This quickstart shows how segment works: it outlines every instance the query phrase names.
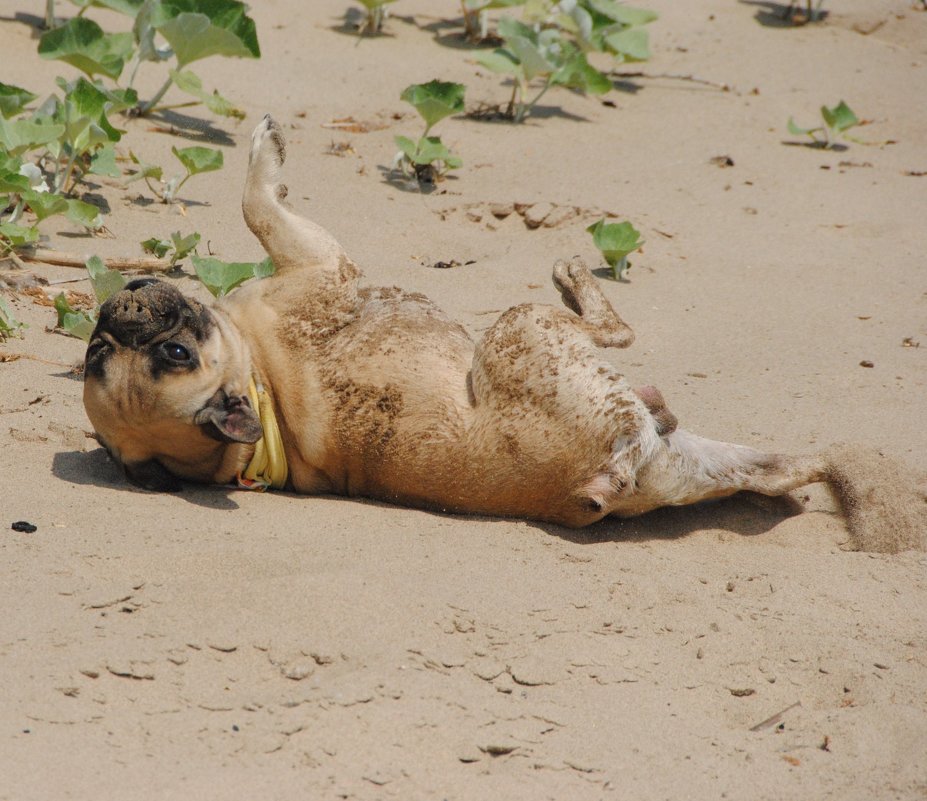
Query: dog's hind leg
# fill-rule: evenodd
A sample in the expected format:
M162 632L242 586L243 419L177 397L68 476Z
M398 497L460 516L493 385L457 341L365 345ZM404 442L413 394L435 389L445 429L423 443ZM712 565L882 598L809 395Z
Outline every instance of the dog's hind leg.
M340 244L320 226L292 212L283 202L287 192L286 188L280 181L280 169L285 159L285 141L280 127L270 115L266 115L253 132L247 174L242 201L242 207L245 221L272 259L278 273L294 268L320 267L337 272L350 262Z
M554 265L553 282L560 293L565 305L579 316L576 325L587 334L597 346L625 348L632 344L635 336L632 329L621 319L601 290L598 284L580 257L575 257L568 262L559 259Z
M830 480L828 464L822 456L790 456L767 453L736 444L710 440L680 429L661 439L662 445L649 462L637 472L635 492L611 512L618 515L633 515L663 506L691 504L710 499L726 497L740 491L749 491L768 496L779 496L808 484Z
M555 263L552 280L559 292L565 305L580 317L574 323L600 347L626 348L633 343L635 336L633 331L619 316L582 260L575 256L570 262L559 260ZM655 387L647 385L633 389L639 398L643 401L657 422L658 433L662 435L675 430L677 423L676 417L670 412L660 391Z

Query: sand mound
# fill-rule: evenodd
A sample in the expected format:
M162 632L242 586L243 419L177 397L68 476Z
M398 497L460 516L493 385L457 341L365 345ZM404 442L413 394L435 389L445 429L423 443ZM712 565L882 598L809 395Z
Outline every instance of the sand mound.
M896 553L906 550L927 550L927 500L922 489L922 477L903 464L887 457L875 450L859 446L840 444L831 447L824 452L829 474L829 485L846 516L852 547L857 550L888 553Z

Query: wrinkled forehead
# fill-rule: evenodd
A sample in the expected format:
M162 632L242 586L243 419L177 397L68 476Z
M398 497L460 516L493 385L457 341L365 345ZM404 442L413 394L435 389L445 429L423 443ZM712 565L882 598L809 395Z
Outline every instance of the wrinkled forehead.
M160 340L169 338L182 330L190 334L199 342L205 341L215 328L215 321L209 310L197 301L186 297L174 286L166 282L148 278L132 281L124 289L110 297L100 308L94 339L98 334L107 333L121 345L136 348Z

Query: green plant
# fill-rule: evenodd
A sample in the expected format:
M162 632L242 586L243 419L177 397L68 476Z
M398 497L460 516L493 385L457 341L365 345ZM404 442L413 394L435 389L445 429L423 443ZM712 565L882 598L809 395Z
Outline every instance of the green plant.
M641 248L644 243L640 238L640 234L630 222L608 223L604 218L585 229L592 235L595 246L599 249L608 265L612 268L613 278L617 280L622 280L631 265L627 258L631 253Z
M191 256L197 277L215 297L222 297L251 278L265 278L273 274L275 270L273 263L269 257L258 263L228 263L212 257L200 257L194 253Z
M425 84L410 85L402 93L400 98L414 107L425 121L425 129L417 142L403 136L396 136L394 140L400 149L394 161L394 168L399 166L405 174L412 172L421 183L433 183L445 175L447 171L461 167L462 160L450 152L438 136L429 136L432 127L446 117L463 112L465 88L462 84L433 80Z
M362 33L378 34L382 30L382 26L388 12L386 6L397 0L357 0L365 7L367 15L364 24L359 31Z
M476 41L483 41L489 37L487 12L491 10L524 5L527 0L460 0L466 34L469 39Z
M17 320L9 306L4 299L0 296L0 342L14 334L19 332L25 325Z
M556 7L556 23L573 36L583 50L607 53L619 62L633 62L646 60L650 57L648 32L644 26L656 20L659 15L655 12L626 5L615 0L561 0Z
M107 116L113 109L125 108L132 100L132 95L108 91L81 78L69 83L59 79L63 97L53 94L27 118L26 107L36 98L35 94L16 86L0 84L0 253L32 244L38 239L38 223L51 216L60 214L85 227L93 229L102 226L102 219L96 206L68 196L87 173L118 175L113 145L122 134L110 124ZM27 209L35 214L36 222L26 225L21 221ZM26 157L36 153L37 163Z
M551 87L559 85L594 94L605 94L612 88L611 80L590 65L581 49L566 38L560 28L544 28L537 25L529 26L508 17L503 17L498 24L498 30L504 41L504 46L477 56L477 61L492 71L510 75L513 79L513 91L505 114L516 123L522 122L531 110ZM540 89L533 97L529 97L530 86L535 80L540 80Z
M801 128L795 124L794 120L790 117L787 126L790 133L797 135L806 135L810 137L813 145L827 149L833 148L838 138L857 141L846 135L846 131L861 124L856 115L842 99L839 104L832 108L823 105L820 110L824 124L813 128Z
M170 264L173 268L178 262L194 251L201 239L201 235L197 231L183 238L179 231L171 234L171 240L158 239L153 237L140 243L143 250L147 253L153 254L158 258L163 258L170 252Z
M817 0L816 4L813 0L806 0L806 9L804 13L799 10L800 0L790 0L789 6L785 11L783 15L785 19L791 20L797 24L803 24L807 22L816 22L821 16L821 10L824 0Z
M97 303L96 308L89 310L77 310L71 307L64 293L60 293L54 300L54 305L58 315L58 326L68 334L88 342L96 324L99 306L111 296L125 287L127 281L120 272L106 268L102 260L96 256L87 259L86 266Z
M163 170L160 166L144 163L131 151L130 158L137 168L125 181L126 185L138 180L144 180L151 191L165 204L176 200L177 194L184 184L194 175L221 169L225 160L221 151L200 146L193 146L181 149L172 146L172 152L185 168L185 176L175 176L167 181L163 181ZM163 185L159 188L151 182L156 181Z
M54 26L54 2L47 3L46 16L50 28L39 41L39 53L43 58L63 60L85 73L88 78L103 76L118 82L125 69L129 70L128 89L132 88L142 62L174 62L161 87L152 98L136 105L136 112L143 115L154 110L172 85L195 97L216 114L240 117L244 114L216 92L206 93L199 78L187 68L189 64L213 55L258 58L260 53L254 22L247 14L248 6L237 0L71 0L82 9L77 16L58 26ZM94 21L83 15L90 6L102 6L125 14L133 20L131 32L107 33Z

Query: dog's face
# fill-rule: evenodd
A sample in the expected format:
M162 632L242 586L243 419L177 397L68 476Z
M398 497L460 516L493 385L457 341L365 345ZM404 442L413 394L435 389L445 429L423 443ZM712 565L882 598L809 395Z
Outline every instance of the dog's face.
M133 281L101 305L97 324L86 352L84 399L85 409L104 447L123 465L130 480L151 490L178 490L177 476L199 481L229 480L240 466L228 452L230 443L255 443L262 435L260 422L246 394L251 372L247 349L230 323L167 283L152 278Z

